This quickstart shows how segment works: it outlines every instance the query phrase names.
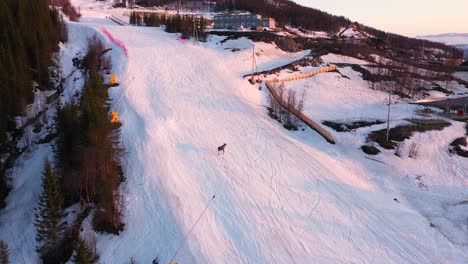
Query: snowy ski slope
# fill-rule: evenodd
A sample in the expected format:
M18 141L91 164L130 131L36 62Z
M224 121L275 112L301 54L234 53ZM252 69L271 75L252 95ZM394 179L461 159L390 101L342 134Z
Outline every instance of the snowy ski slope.
M428 229L424 219L408 208L396 207L391 197L372 185L316 147L306 146L290 137L267 117L254 88L225 65L223 58L215 51L201 47L181 44L174 37L157 29L112 27L110 31L127 45L129 50L128 64L120 74L124 79L121 86L114 96L117 109L125 123L122 131L123 141L128 153L123 165L128 182L128 191L126 217L127 228L121 236L101 243L103 259L124 259L128 255L129 245L137 258L150 253L159 255L162 261L167 261L213 194L217 197L203 220L188 241L177 260L182 263L331 263L355 262L422 263L444 262L447 258L443 251L433 251L440 238L434 231ZM226 155L217 157L216 146L228 143ZM312 141L324 148L330 148L317 135Z
M167 34L160 28L122 27L105 18L116 11L90 0L75 0L75 4L81 7L83 17L80 23L70 23L71 40L82 41L94 33L101 34L103 27L127 46L128 55L103 35L99 36L112 48L111 55L120 86L111 88L112 110L116 110L124 124L122 128L122 143L126 151L122 162L127 181L122 188L125 199L124 220L127 227L119 236L98 235L97 243L101 263L128 263L132 256L139 263L149 263L157 256L163 264L168 262L212 196L216 198L175 259L179 263L438 263L466 263L468 243L462 232L455 244L442 233L429 225L428 218L415 208L416 199L409 202L400 195L402 173L411 165L401 163L405 169L385 166L365 159L363 154L353 145L356 138L341 136L336 146L331 145L313 131L289 132L265 113L266 91L259 91L240 77L250 71L250 41L243 39L220 44L221 37L214 37L206 44L181 43L175 34ZM448 197L451 192L458 199L467 198L467 180L461 168L467 168L457 160L452 164L455 180L448 183L442 179L436 182L443 191L434 196ZM257 48L262 54L257 60L260 68L281 65L304 56L306 52L291 54L280 51L270 44L258 43ZM13 244L12 252L14 263L30 263L37 260L31 242L21 248L27 237L15 240L13 232L0 237ZM420 136L429 142L439 136L443 145L463 129L460 123L448 129L449 137L445 138L441 132L431 132L429 137ZM29 239L33 240L32 219L31 214L25 223ZM435 168L429 160L441 146L435 145L423 167ZM226 154L218 156L216 147L227 142ZM229 45L242 48L238 53L228 51ZM441 165L435 173L445 170L445 165ZM454 227L447 230L457 233L459 229ZM11 219L7 212L1 220ZM386 155L388 159L393 162L392 155ZM14 190L12 195L22 195ZM398 195L399 203L393 201Z

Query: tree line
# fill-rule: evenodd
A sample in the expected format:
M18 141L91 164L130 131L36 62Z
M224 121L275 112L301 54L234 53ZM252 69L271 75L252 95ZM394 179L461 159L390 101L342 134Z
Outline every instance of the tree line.
M207 22L204 16L198 17L191 15L182 15L166 16L165 14L151 13L144 13L132 12L130 15L130 21L129 19L131 25L141 26L158 27L165 24L165 31L169 33L181 33L183 38L188 39L195 35L198 41L206 42L207 36L205 30Z
M228 0L220 0L216 2L216 11L235 10L243 10L264 16L274 18L279 26L289 25L315 31L336 32L341 28L345 27L351 23L347 18L340 16L335 16L316 9L302 6L287 0L277 0L273 1L269 0L238 0L234 1Z
M122 172L119 161L121 151L119 147L120 131L120 123L111 123L109 119L110 100L108 96L109 85L105 83L102 75L111 66L105 56L106 50L104 45L96 36L89 40L88 52L82 61L82 65L85 69L87 77L80 103L79 105L69 104L59 107L57 114L56 121L58 136L56 150L57 169L62 176L62 185L65 191L65 199L67 206L78 202L85 207L92 204L97 205L93 223L96 230L111 233L118 233L123 227L120 217L120 201L118 187L123 180Z
M73 253L74 263L95 263L96 256L92 249L79 235L79 228L92 207L93 211L92 225L96 231L117 233L124 228L121 219L121 201L118 188L123 179L119 161L119 123L111 125L108 118L109 102L107 94L108 85L104 81L102 74L111 67L110 62L104 55L106 51L103 45L96 37L90 41L88 52L79 66L86 71L86 83L80 104L57 105L56 130L58 136L53 163L45 160L42 181L42 191L36 210L35 218L37 249L44 263L65 263ZM0 0L0 21L2 25L0 40L0 154L4 154L5 147L12 138L11 133L17 128L13 117L25 114L25 107L34 100L34 89L47 90L56 89L51 80L53 76L52 66L57 67L53 54L59 50L58 42L65 42L68 34L64 20L58 8L49 5L48 0ZM0 164L0 208L4 206L4 201L9 191L5 173L7 169L2 158ZM65 208L79 202L83 208L72 223L65 222ZM6 243L0 241L0 263L8 263L9 253ZM76 11L67 1L51 1L50 4L61 4L60 9L69 15Z
M49 0L50 5L54 6L55 7L60 7L62 12L72 21L78 21L78 20L81 15L77 9L71 4L70 0Z
M118 188L123 179L123 175L119 161L121 150L118 146L120 137L120 123L111 123L109 117L109 106L108 89L110 85L105 83L103 76L112 66L105 54L108 50L98 38L94 36L88 40L88 52L79 62L79 68L83 69L86 80L79 103L57 104L55 121L57 137L54 152L54 163L45 160L42 179L42 190L36 210L35 218L37 249L44 263L64 263L72 257L76 263L96 263L98 257L91 244L80 236L79 231L83 220L92 212L92 225L95 231L117 234L122 230L124 226L121 220L122 200ZM80 209L72 223L66 223L65 218L65 208L75 204L80 204Z
M34 100L33 82L40 90L53 89L50 79L50 68L53 64L53 53L57 51L59 41L65 42L67 34L65 24L62 17L57 9L49 7L47 0L2 0L0 4L0 22L2 29L0 36L0 155L10 138L7 133L17 128L13 117L25 114L25 106L29 104ZM9 190L5 177L6 165L0 160L0 208L4 206L3 201Z
M343 28L347 28L352 25L352 21L343 16L332 15L314 8L306 7L289 0L238 0L234 1L230 0L218 0L213 8L216 12L242 10L268 17L272 17L277 21L277 26L281 27L287 25L313 31L324 31L334 35ZM450 58L462 58L463 52L459 50L441 43L432 42L390 33L360 24L357 25L365 31L384 41L388 41L392 44L392 48L397 48L403 50L427 48L437 48L447 52ZM161 6L165 5L172 6L178 4L178 0L144 0L145 5L157 5ZM186 0L181 2L183 7L194 3L204 2L197 0Z
M189 7L192 11L196 7L204 10L208 8L218 12L223 11L243 10L269 17L275 18L279 26L290 25L311 30L332 32L336 32L342 27L349 26L350 22L347 18L340 16L334 16L322 11L316 9L301 6L291 1L285 0L238 0L234 1L230 0L216 0L214 6L211 1L195 0L182 0L181 3L183 8ZM150 6L167 6L174 7L178 5L179 0L142 0L139 5Z

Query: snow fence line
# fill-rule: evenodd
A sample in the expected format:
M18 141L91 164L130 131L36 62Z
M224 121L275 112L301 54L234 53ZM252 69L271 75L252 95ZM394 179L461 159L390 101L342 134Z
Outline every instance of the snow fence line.
M281 79L268 80L265 82L266 86L272 95L275 99L280 105L282 107L286 109L295 116L306 124L312 129L314 130L327 140L328 143L334 144L336 143L332 134L321 126L320 124L314 121L310 118L294 107L288 107L287 103L283 101L276 91L271 86L272 83L284 82L303 79L311 77L318 74L333 71L337 69L336 65L330 65L332 66L325 67L309 73L304 74L289 78Z
M288 78L282 79L276 79L268 81L269 82L273 83L280 82L286 82L296 80L305 79L319 74L336 70L337 66L336 65L332 65L330 66L321 68L312 72L296 76Z
M102 30L107 37L114 43L122 48L127 56L128 56L128 51L124 43L121 41L113 37L110 33L106 28L103 28Z

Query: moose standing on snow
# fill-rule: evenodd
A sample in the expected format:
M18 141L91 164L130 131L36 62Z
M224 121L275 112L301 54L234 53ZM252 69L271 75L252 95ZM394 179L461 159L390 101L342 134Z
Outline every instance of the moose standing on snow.
M225 142L224 144L218 147L218 157L221 151L222 151L223 155L224 154L225 148L227 144Z

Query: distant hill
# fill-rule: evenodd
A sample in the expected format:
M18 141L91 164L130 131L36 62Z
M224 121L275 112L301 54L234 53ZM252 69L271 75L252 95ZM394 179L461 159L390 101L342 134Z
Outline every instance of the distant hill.
M449 33L445 34L420 36L416 38L428 40L430 41L443 43L445 44L454 46L460 49L464 50L464 58L468 60L468 33Z
M468 46L468 33L446 33L448 34L431 35L419 36L416 38L428 40L436 42L439 42L450 45L458 45L467 44Z

